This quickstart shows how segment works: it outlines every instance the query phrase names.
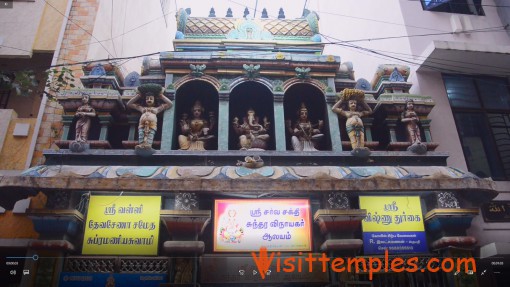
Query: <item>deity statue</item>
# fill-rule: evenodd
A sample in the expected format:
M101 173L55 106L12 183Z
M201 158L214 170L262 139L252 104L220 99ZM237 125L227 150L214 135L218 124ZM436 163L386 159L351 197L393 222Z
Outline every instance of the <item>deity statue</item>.
M157 114L167 109L171 108L173 104L171 100L164 96L163 91L165 90L161 86L152 84L148 84L140 86L136 90L136 96L129 100L127 106L138 111L142 114L139 121L138 130L138 140L139 144L135 147L135 150L152 150L152 146L155 134L157 130ZM156 107L155 104L155 94L157 94L159 98L163 103ZM145 97L145 107L136 102L143 96Z
M364 91L355 89L343 89L340 99L332 108L332 111L346 118L346 128L352 147L354 153L356 149L364 149L364 126L361 118L371 114L372 110L364 100ZM344 104L347 104L348 110L345 110Z
M286 126L288 131L292 136L291 141L294 151L317 151L316 147L318 143L325 135L321 133L324 123L322 120L319 120L317 124L313 125L308 118L308 110L303 102L298 113L299 117L295 124L292 127L290 119L286 121Z
M89 105L90 96L85 94L82 97L82 104L77 110L75 114L77 118L75 129L76 133L75 140L77 142L85 143L88 139L88 135L91 124L91 118L96 117L96 113L94 108Z
M255 111L251 108L247 111L247 116L243 118L243 123L239 125L239 120L236 116L233 121L233 127L237 135L239 135L239 144L242 150L265 150L267 147L267 143L271 137L267 134L270 126L270 123L266 117L263 118L263 124L259 124L259 118L255 115Z
M210 134L214 127L215 121L214 111L209 113L209 121L203 118L204 109L200 101L196 101L191 110L193 118L188 120L188 114L184 113L181 118L180 123L181 134L178 138L179 145L181 150L205 150L208 141L214 138L214 135Z
M408 135L408 140L413 144L417 143L421 143L421 136L420 129L418 125L419 119L414 109L414 102L412 99L408 99L405 104L406 106L405 110L401 113L401 122L405 124L407 129Z
M419 122L419 118L417 114L414 109L414 102L412 99L408 99L405 103L406 106L404 110L401 115L401 122L405 124L407 129L408 139L411 143L407 150L417 154L422 154L426 153L427 149L427 145L421 142L421 135L420 128L418 124Z

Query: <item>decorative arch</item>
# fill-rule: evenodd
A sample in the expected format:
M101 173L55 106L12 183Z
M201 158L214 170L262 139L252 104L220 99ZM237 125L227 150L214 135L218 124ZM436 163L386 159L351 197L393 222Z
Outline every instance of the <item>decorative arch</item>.
M332 150L330 132L330 128L328 122L328 109L324 89L317 87L317 84L312 84L311 81L301 80L299 81L295 81L291 84L287 85L283 97L284 117L286 125L285 137L286 143L286 149L290 151L293 150L292 136L297 135L292 132L300 117L300 111L302 108L306 108L308 112L308 119L313 125L317 125L319 121L323 121L323 126L319 130L323 136L321 140L315 142L315 148L322 151Z
M219 80L214 77L209 75L205 75L200 77L193 76L189 74L179 79L175 82L173 84L175 90L179 89L181 87L185 84L194 80L207 82L208 83L212 85L216 90L218 93L220 90L221 84Z
M308 84L318 88L324 95L327 88L327 85L320 81L315 79L300 79L295 77L285 81L282 86L283 87L283 91L286 93L288 89L297 84Z
M263 77L259 77L251 79L248 78L243 76L241 76L232 80L232 81L229 86L229 93L230 93L238 86L243 83L250 82L256 82L261 84L265 86L271 91L273 91L273 85L272 81L268 79Z
M252 80L248 80L245 78L236 78L235 83L230 91L229 100L229 120L230 124L229 141L229 150L238 150L241 148L240 143L240 137L241 135L238 130L234 129L232 123L236 117L240 123L244 123L249 109L253 109L258 119L257 124L263 124L263 119L266 117L270 124L267 129L267 133L270 137L266 142L267 144L265 150L276 150L275 133L275 122L274 95L271 89L272 85L267 80L263 81L258 80L259 78Z
M172 149L177 150L183 147L177 138L181 135L188 135L187 131L183 131L183 127L182 123L194 119L193 110L193 106L199 102L202 107L202 113L198 118L207 121L211 124L209 134L215 136L203 146L208 150L216 150L218 145L218 132L217 128L218 124L217 120L219 113L219 97L218 86L210 81L212 77L185 77L188 79L181 80L176 84L175 91L174 111L175 115L174 120L174 135L172 145Z

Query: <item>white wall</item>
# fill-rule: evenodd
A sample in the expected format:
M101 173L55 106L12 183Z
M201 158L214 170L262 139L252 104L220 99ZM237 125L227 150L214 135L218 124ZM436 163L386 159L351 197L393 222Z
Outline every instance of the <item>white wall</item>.
M40 21L44 10L45 2L43 1L25 2L14 1L12 9L0 9L0 46L0 57L30 57L32 54L32 50ZM8 48L3 46L13 47L17 49Z
M431 30L427 33L440 33L444 32L448 33L452 32L451 18L456 16L460 18L462 22L470 22L473 30L504 26L503 25L497 12L497 7L490 7L496 5L493 0L484 0L482 3L485 16L455 14L449 13L423 11L420 1L399 0L403 14L404 20L407 27L407 31L408 35L412 35L423 34L423 31L412 26L422 26L427 25ZM497 45L510 45L510 38L506 35L506 31L500 31L498 32L475 32L468 34L451 34L422 37L413 37L409 38L412 54L419 56L430 43L432 39L436 40Z

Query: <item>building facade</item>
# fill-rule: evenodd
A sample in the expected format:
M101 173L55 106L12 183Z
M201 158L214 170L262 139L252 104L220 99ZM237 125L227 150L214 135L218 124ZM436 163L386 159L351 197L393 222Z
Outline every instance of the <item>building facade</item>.
M52 142L59 148L44 151L44 164L36 164L18 176L4 176L0 184L6 195L2 219L2 252L17 260L30 274L8 277L13 286L81 286L85 285L128 286L134 282L139 286L241 286L253 284L267 286L414 286L505 286L505 279L497 274L507 269L505 200L504 144L505 114L508 92L502 64L506 59L507 34L497 40L501 47L480 46L487 39L477 34L478 25L503 26L500 18L478 18L498 14L472 2L475 8L458 10L447 1L394 1L401 28L407 35L402 52L421 55L411 67L401 63L377 65L372 81L354 77L354 66L336 54L329 54L324 40L333 22L307 10L300 19L286 19L282 9L275 18L262 11L260 18L224 16L194 17L184 9L177 11L173 51L144 59L141 73L124 71L113 61L99 61L83 64L83 74L77 74L83 87L63 91L55 97L62 112L60 137ZM282 259L326 255L330 258L383 258L385 248L392 258L418 256L417 272L339 272L331 266L314 272L283 271L273 263L261 273L249 252L258 252L263 245ZM67 24L60 51L78 62L97 57L102 47L88 48L71 42L78 30L86 43L101 33L97 23L108 23L96 14L107 14L108 7L104 2L71 1L69 18L78 17L81 5L91 5L90 34ZM477 272L431 272L425 269L431 258L476 258ZM412 36L420 20L457 33L433 40ZM443 65L451 65L458 56L457 73L447 73ZM480 76L465 75L469 67L478 67ZM335 11L328 3L319 1L320 10ZM46 107L45 116L55 113ZM391 240L392 236L411 239ZM494 57L488 64L483 57ZM466 36L463 46L457 41Z

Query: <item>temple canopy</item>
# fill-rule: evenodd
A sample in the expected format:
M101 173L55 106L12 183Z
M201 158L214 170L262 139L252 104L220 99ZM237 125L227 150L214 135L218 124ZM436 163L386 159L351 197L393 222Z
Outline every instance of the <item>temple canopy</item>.
M223 18L211 17L191 17L186 10L180 9L177 14L177 31L175 37L174 46L176 51L187 51L224 48L228 50L240 49L234 45L231 46L224 43L248 42L252 43L250 49L255 49L258 47L252 42L269 43L286 43L287 45L298 46L302 44L309 45L313 49L303 48L301 52L317 52L315 48L320 47L320 53L323 47L318 28L319 16L314 12L310 12L304 17L296 19L285 19L281 18L275 19L263 18L259 19L249 18L237 18L227 17ZM266 50L268 47L260 47ZM311 45L309 44L317 43L317 45Z

